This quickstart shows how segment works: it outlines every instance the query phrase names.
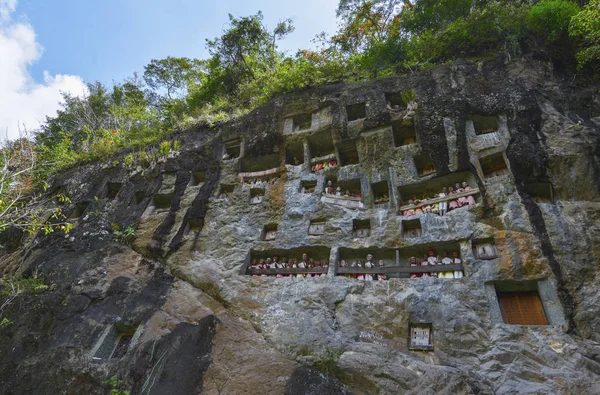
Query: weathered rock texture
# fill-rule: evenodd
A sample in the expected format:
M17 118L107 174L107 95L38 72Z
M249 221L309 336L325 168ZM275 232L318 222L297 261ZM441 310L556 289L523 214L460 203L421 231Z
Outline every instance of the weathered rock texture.
M71 196L74 203L90 202L70 234L24 238L22 246L0 255L0 267L5 275L41 276L52 287L36 296L22 296L4 310L14 324L0 329L0 394L108 393L103 381L116 374L134 394L232 394L565 393L600 394L600 278L600 132L598 87L585 80L556 74L548 64L531 61L504 63L493 60L440 66L428 72L362 84L318 87L276 98L239 121L214 129L195 129L177 134L182 149L170 158L132 168L96 163L63 172L52 183ZM336 275L333 266L327 276L315 278L256 277L243 274L251 258L273 253L323 253L333 260L363 258L368 251L392 266L396 249L404 266L408 255L426 253L429 248L459 250L466 270L463 279L395 279L367 282ZM445 186L464 178L480 190L476 205L443 215L421 214L422 237L402 238L401 194L431 186ZM518 288L519 284L537 285L550 326L524 326L503 324L494 287ZM353 209L320 201L327 178L340 182L358 180L364 209ZM238 173L280 168L278 180L265 186L262 204L250 204L252 185L240 183ZM434 333L434 351L413 351L408 348L409 324L431 323ZM386 93L415 90L417 109L393 109L386 105ZM479 160L495 153L506 162L508 173L486 178ZM499 121L498 132L477 136L470 115L494 115ZM343 165L311 173L310 159L327 152L330 146ZM395 147L392 124L416 127L417 144ZM131 248L113 241L112 223L138 226ZM477 260L471 245L485 239L494 239L499 256L491 260ZM122 327L136 332L126 354L120 358L109 358ZM555 202L536 199L529 186L539 181L552 183ZM390 203L375 206L372 185L386 180ZM355 219L371 219L371 237L354 238L352 234ZM312 128L295 132L290 116L312 113ZM348 122L346 105L365 102L366 118ZM346 165L342 153L349 142L355 143L360 163ZM419 178L417 166L428 154L437 173ZM324 236L310 236L307 231L311 220L326 220ZM263 241L264 225L278 224L276 240ZM240 139L240 158L223 159L222 154ZM316 180L316 193L301 194L301 181Z

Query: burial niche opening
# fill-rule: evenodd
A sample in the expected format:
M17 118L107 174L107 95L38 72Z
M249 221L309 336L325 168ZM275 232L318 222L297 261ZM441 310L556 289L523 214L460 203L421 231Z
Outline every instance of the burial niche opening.
M479 190L476 186L475 177L471 172L456 172L444 176L432 178L419 182L398 187L398 192L400 199L400 212L405 217L409 217L425 213L434 213L442 216L451 211L465 207L470 207L477 204L477 199L479 199Z
M95 348L94 357L102 359L107 358L122 358L135 344L139 335L139 324L132 325L114 324L105 330Z
M405 125L400 122L395 122L392 126L395 147L408 146L406 145L416 144L416 133L414 125Z
M146 195L146 192L144 191L136 191L134 195L134 204L137 205L141 204L143 201Z
M83 214L89 205L89 202L80 202L75 205L75 207L68 218L72 218L70 219L80 218Z
M275 154L253 157L247 157L242 158L241 171L244 172L259 172L274 169L280 167L280 155L276 153Z
M304 114L300 114L292 117L292 131L294 132L311 129L312 127L312 114L310 113L306 113Z
M241 152L241 139L232 139L225 142L224 145L225 150L224 159L228 159L237 158L240 156Z
M344 141L340 147L340 158L341 166L345 166L350 165L359 164L359 157L356 145L356 140L352 140L350 141Z
M174 198L174 193L167 193L165 194L158 194L154 195L153 200L153 204L156 209L169 209Z
M326 276L328 271L330 248L323 246L304 246L290 249L252 250L243 265L240 273L248 275L261 276L292 277L309 277Z
M204 183L206 178L206 173L205 169L200 171L193 171L192 173L191 182L191 186L196 186L200 185Z
M302 193L311 194L315 192L317 185L317 181L315 180L302 180L300 186L300 193Z
M287 143L286 152L286 164L295 166L300 165L304 163L304 147L302 141L291 141Z
M203 228L204 224L204 218L188 218L186 224L185 233L186 235L192 232L196 233L196 234L200 232Z
M264 200L265 190L261 188L252 188L250 191L250 204L259 204L263 202Z
M263 240L266 241L271 241L276 239L278 229L278 225L276 224L269 224L264 226L263 231Z
M502 153L499 152L479 159L480 161L481 168L485 178L491 178L503 175L508 173L508 169L506 164Z
M402 220L402 238L417 238L422 236L422 228L421 223L419 219L414 219L410 220Z
M519 325L548 325L548 323L541 299L537 290L530 291L507 291L503 292L497 291L497 295L503 319L506 324Z
M370 219L354 219L353 222L353 237L356 238L365 238L370 236L371 234L371 223Z
M115 199L119 192L123 184L119 183L114 183L108 182L104 187L101 196L102 199L106 198L109 199Z
M319 133L316 133L308 137L308 142L311 159L311 171L318 171L329 167L333 167L337 166L337 158L335 154L335 149L330 130L326 130Z
M234 192L235 186L234 184L221 184L219 193L218 198L220 199L224 199L229 197Z
M430 156L428 153L423 153L418 155L413 158L419 177L423 177L431 175L436 173L436 171Z
M484 260L489 260L494 259L498 257L497 252L496 246L493 238L484 239L473 241L472 245L473 247L473 254L477 259Z
M348 122L366 118L366 106L364 102L362 103L352 104L346 106L347 118Z
M407 105L402 98L402 93L403 92L400 91L396 92L385 92L385 94L386 104L389 109L400 110L406 108Z
M431 323L419 323L417 324L410 324L409 327L409 349L412 350L430 351L433 350L433 331Z
M389 203L390 199L389 189L389 185L387 180L385 180L372 184L372 189L374 201L374 204L378 205L385 204Z
M311 221L309 227L308 234L311 235L323 235L325 232L325 227L326 221L323 219L317 219Z
M346 180L338 181L336 177L327 177L325 184L325 189L324 191L326 194L333 195L344 198L361 198L361 183L359 178L355 179Z
M499 128L499 124L497 116L473 115L472 114L469 118L473 123L476 135L480 135L497 132Z
M527 192L531 198L535 201L539 203L554 203L554 197L552 184L548 181L540 181L527 184L526 187Z

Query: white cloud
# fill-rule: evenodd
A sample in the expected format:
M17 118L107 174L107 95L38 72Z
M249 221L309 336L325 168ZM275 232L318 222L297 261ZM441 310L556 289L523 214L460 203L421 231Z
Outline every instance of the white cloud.
M61 99L61 92L69 92L75 95L84 95L87 91L80 76L58 74L53 76L44 71L44 83L36 83L31 76L28 69L30 65L39 60L43 52L43 48L37 43L34 29L30 24L22 22L16 22L10 17L16 8L17 0L0 0L0 138L4 138L7 132L9 140L18 137L18 128L23 125L30 130L38 128L47 115L53 116L59 108L59 103Z

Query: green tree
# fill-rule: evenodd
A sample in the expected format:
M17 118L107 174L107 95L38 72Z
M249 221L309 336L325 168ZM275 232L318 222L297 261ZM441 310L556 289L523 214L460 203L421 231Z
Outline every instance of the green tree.
M580 10L579 6L574 1L560 0L543 0L533 6L528 10L526 19L527 25L530 29L544 36L548 42L555 42L567 36L570 22L572 17L577 14Z
M192 101L197 105L213 101L217 96L227 96L233 100L234 95L239 96L238 91L241 86L255 82L274 70L283 57L281 53L277 51L276 42L294 30L291 19L280 22L273 30L269 30L263 23L263 15L260 11L255 15L239 18L229 15L229 26L220 37L205 42L211 56L207 63L208 72L203 80L206 89L196 89ZM241 97L239 101L246 101L248 97Z
M573 17L569 29L569 34L579 40L579 50L576 55L579 69L588 64L595 65L597 70L600 70L600 0L591 0L584 8L584 9Z

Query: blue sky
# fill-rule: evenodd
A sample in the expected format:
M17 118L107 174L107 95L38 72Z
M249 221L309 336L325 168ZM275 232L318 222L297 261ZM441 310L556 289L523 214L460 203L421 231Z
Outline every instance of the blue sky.
M274 28L279 20L293 17L296 30L280 43L280 48L293 55L298 49L316 47L311 41L319 32L333 33L336 28L335 8L338 0L308 0L289 2L272 0L241 1L237 0L197 1L187 0L0 0L0 138L15 139L22 130L36 131L48 116L54 116L61 100L61 91L76 95L86 95L85 82L100 81L109 85L112 81L120 81L136 72L143 72L143 67L153 59L164 58L168 56L206 58L205 39L219 36L227 25L229 12L235 16L247 16L262 10L267 27Z
M335 10L338 0L311 0L295 1L259 0L251 1L229 0L207 1L175 0L107 0L101 1L67 0L54 1L44 0L20 0L15 13L16 18L26 18L36 31L38 43L45 48L39 61L31 66L32 77L37 81L42 81L44 69L51 74L69 74L81 76L85 81L98 80L105 82L120 80L136 71L143 71L143 66L154 58L163 58L168 56L207 57L204 39L218 36L227 23L229 13L238 16L250 15L262 9L267 26L274 27L278 21L288 17L293 18L296 30L280 44L280 48L294 53L298 48L314 47L310 40L321 31L332 33L336 27Z

